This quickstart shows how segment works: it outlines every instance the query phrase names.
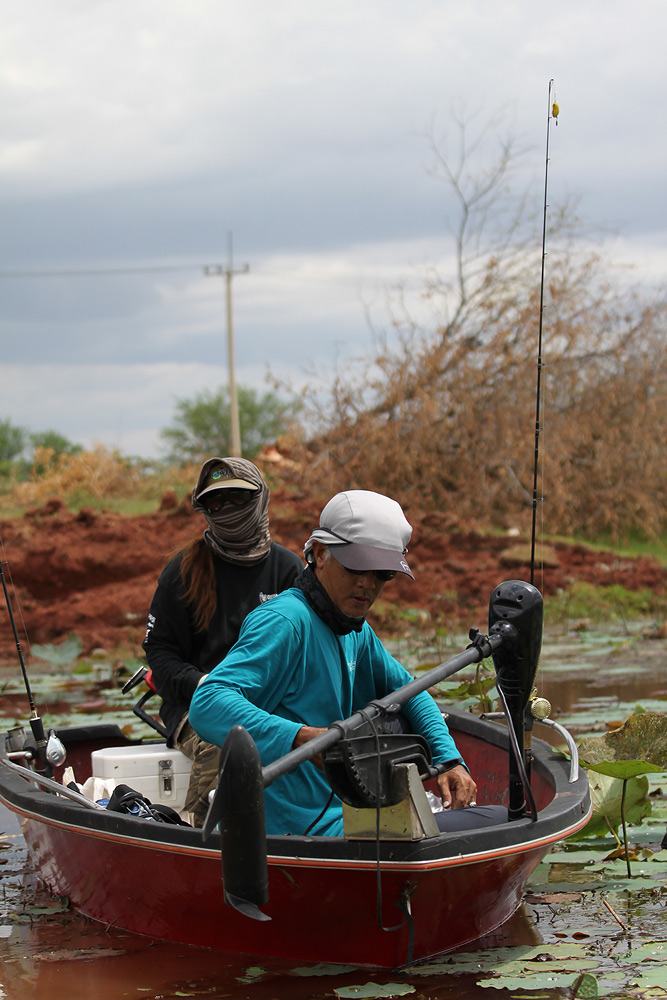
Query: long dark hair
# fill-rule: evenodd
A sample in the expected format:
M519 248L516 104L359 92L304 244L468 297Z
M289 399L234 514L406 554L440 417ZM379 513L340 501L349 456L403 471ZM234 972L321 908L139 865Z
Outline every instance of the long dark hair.
M201 535L189 543L183 551L180 569L186 600L192 611L195 628L199 632L204 632L208 629L215 613L217 605L216 579L212 552Z

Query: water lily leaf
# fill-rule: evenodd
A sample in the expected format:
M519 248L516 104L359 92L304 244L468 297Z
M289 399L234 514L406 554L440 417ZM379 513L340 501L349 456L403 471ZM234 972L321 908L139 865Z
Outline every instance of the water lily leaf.
M265 975L266 971L263 967L250 967L244 970L244 975L236 978L240 983L252 983L258 981Z
M620 846L612 851L610 854L605 857L605 861L612 861L628 857L630 861L640 861L640 856L629 846L627 852L625 846Z
M494 676L482 677L463 682L453 689L448 690L447 694L450 699L458 702L460 699L471 696L479 696L486 694L494 688L496 683L496 677Z
M654 772L662 772L664 768L643 760L614 760L612 761L603 761L593 764L584 761L583 763L586 768L597 773L622 780L628 779Z
M22 913L27 915L34 916L57 914L67 911L69 908L69 902L67 897L60 897L51 904L43 905L27 905L22 908Z
M553 904L559 905L569 902L582 902L582 892L564 892L548 893L526 893L523 900L528 903Z
M308 967L299 967L291 970L292 975L303 977L336 976L357 971L357 967L346 965L321 963L317 965Z
M596 765L589 771L589 782L593 811L588 824L580 831L569 838L568 842L590 837L598 837L607 836L612 828L616 832L621 824L621 804L623 792L623 774L612 776L602 771L602 765ZM648 796L649 784L647 777L640 771L639 775L628 779L626 785L624 810L627 824L637 824L652 812L652 803ZM622 767L631 762L619 762L610 766Z
M667 943L658 941L659 942L652 942L639 944L631 948L631 958L634 963L638 963L646 961L654 961L664 963L667 961Z
M598 958L588 960L586 948L581 944L569 941L560 941L538 946L519 945L510 947L481 949L473 952L458 952L449 954L445 957L436 957L428 962L406 968L403 972L412 976L431 976L461 974L475 974L481 971L487 971L505 975L534 973L535 969L555 971L566 969L581 971L590 961L590 968L598 968Z
M70 663L80 655L82 648L82 640L77 635L71 634L59 645L49 644L39 645L39 644L31 646L32 654L39 659L45 660L55 665L66 665Z
M587 767L610 761L644 761L656 766L650 770L660 770L667 771L667 716L659 713L645 712L631 715L621 727L600 737L592 737L581 741L578 746L580 760Z
M406 995L415 992L415 987L411 985L398 983L378 984L373 982L369 982L363 986L353 986L334 989L335 995L343 1000L343 998L364 998L364 1000L375 1000L375 998L398 996Z
M642 995L646 997L650 996L661 997L665 997L665 973L664 968L660 967L653 968L643 967L640 969L636 970L632 978L632 985L635 985L645 991L651 989L656 989L656 993L649 994L645 992Z
M560 974L543 972L529 977L524 975L514 976L501 975L492 979L478 981L476 985L481 988L517 990L528 990L532 992L538 990L546 990L553 991L557 989L564 989L570 987L577 978L576 973ZM553 995L550 991L549 995Z
M596 980L597 993L583 994L572 992L582 978L580 973L558 973L543 970L536 974L513 976L503 975L487 980L481 980L476 983L478 987L527 991L530 990L531 996L537 996L536 990L545 990L544 996L553 997L555 989L569 989L568 996L575 997L579 1000L585 998L602 997L619 994L619 987L627 982L627 975L616 973L610 973ZM592 974L585 973L593 978Z
M572 996L578 1000L595 1000L598 996L598 983L596 977L589 973L583 973L579 983L573 984L572 991Z

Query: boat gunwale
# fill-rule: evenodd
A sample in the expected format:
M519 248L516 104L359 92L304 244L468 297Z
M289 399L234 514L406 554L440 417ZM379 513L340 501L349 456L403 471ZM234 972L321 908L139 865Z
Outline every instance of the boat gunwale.
M592 811L587 779L581 773L575 784L568 781L569 761L555 756L549 745L538 739L533 742L534 767L554 788L554 797L540 813L535 823L528 817L510 823L466 831L453 831L420 841L382 841L379 866L393 870L422 870L481 862L487 859L540 850L576 832L584 826ZM151 824L150 836L139 835L147 821L124 814L90 809L44 790L8 769L0 767L0 799L9 809L30 821L117 843L132 843L138 847L193 856L220 856L220 836L216 830L209 845L202 845L200 829L167 824ZM267 836L267 859L271 866L372 867L378 867L375 840L347 840L342 837ZM452 728L507 750L509 743L506 727L448 707L446 713ZM503 836L503 845L494 844L500 830Z
M587 823L592 811L592 803L581 820L560 832L535 839L524 840L507 846L426 860L380 858L379 865L382 870L403 871L427 871L442 868L482 863L491 860L541 850L577 832ZM181 843L171 843L153 839L108 832L51 819L45 819L42 814L16 808L0 793L0 802L23 819L56 829L69 831L78 836L100 839L108 843L129 844L140 849L198 857L210 857L219 860L220 847L190 847ZM267 864L277 867L316 867L323 868L376 869L378 865L377 859L318 857L302 857L298 855L267 854ZM327 838L329 842L348 844L343 838ZM495 831L500 827L486 828Z

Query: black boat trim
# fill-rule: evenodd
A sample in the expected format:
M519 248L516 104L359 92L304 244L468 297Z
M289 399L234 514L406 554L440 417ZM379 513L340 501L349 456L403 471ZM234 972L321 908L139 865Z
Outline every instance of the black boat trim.
M555 842L582 826L591 810L587 779L583 773L575 783L569 783L569 762L553 751L549 745L538 739L532 739L533 769L554 787L554 797L540 812L537 824L526 818L509 823L481 829L447 833L417 842L384 841L380 844L381 864L418 866L452 862L461 857L467 861L473 856L520 852L538 843ZM94 811L40 789L6 768L0 768L0 799L11 809L34 821L77 829L83 834L128 839L137 844L204 855L219 855L220 837L216 831L204 848L199 829L157 823L103 810ZM267 842L269 863L289 864L290 860L318 863L375 864L376 844L365 841L351 841L336 837L269 836ZM508 735L505 726L483 720L471 714L449 709L447 715L451 730L470 734L504 750L508 749ZM78 727L70 741L71 730L61 730L59 734L65 745L98 736L99 727ZM137 745L125 739L124 745Z

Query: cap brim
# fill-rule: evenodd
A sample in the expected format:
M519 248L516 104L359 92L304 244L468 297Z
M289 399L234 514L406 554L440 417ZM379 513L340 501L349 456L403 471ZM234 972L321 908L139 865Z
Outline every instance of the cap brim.
M400 572L414 580L414 577L402 552L382 549L358 543L344 543L342 544L328 544L329 550L339 563L348 569L367 571L381 570Z
M227 479L215 483L203 490L197 496L197 500L203 496L212 492L232 488L248 490L256 492L260 489L257 485L242 479L235 478L233 479Z

